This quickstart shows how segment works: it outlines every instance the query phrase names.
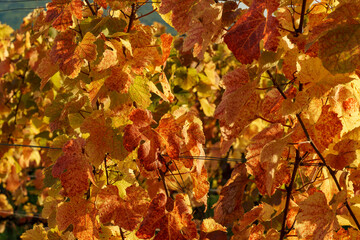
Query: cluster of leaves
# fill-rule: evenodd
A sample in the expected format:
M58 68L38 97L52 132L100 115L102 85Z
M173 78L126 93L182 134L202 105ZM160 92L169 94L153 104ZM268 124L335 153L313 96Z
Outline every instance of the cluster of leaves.
M135 0L96 0L92 3L86 0L54 0L46 5L47 11L37 10L27 16L17 32L1 24L0 37L1 192L0 201L3 230L13 221L32 225L34 220L44 221L21 235L22 239L225 239L282 239L286 238L352 239L358 236L360 214L359 199L360 99L358 41L360 1L252 0L242 1L248 8L241 10L238 2L210 0L166 0L152 4L162 17L177 30L180 36L174 37L166 33L161 25L147 26L140 23L137 11L147 2ZM218 200L213 206L207 197L210 186L217 191ZM218 157L224 156L240 159L233 165ZM15 217L22 210L28 217L24 219ZM221 159L221 162L205 162L205 151L209 160ZM229 167L233 168L231 176L225 176ZM27 146L47 146L38 150Z

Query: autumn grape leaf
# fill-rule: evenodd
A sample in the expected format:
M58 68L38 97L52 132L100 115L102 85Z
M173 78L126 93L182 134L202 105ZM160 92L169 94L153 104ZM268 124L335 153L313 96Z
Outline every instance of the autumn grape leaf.
M333 89L331 94L329 98L330 108L333 112L337 113L343 125L342 135L345 133L350 132L354 129L360 125L359 118L360 118L360 114L358 110L359 109L358 92L352 81L348 84L344 85L338 85Z
M111 67L111 69L111 73L109 77L105 79L105 85L108 89L112 91L116 91L120 93L127 93L132 82L132 78L131 77L128 73L124 71L123 67L115 66L116 67L112 67L110 66L111 62L109 62L102 64L100 69L104 68L102 67ZM112 55L107 55L103 57L106 61L109 59L105 58L106 56L110 56Z
M283 170L281 166L287 164L281 160L282 155L283 151L289 140L289 135L279 139L276 139L266 144L261 151L260 156L260 164L264 170L265 176L266 192L270 197L274 192L275 187L278 185L277 179L279 174L278 170L279 171ZM287 176L286 172L284 175Z
M198 174L198 172L191 172L191 177L193 181L193 191L195 199L199 201L200 200L205 196L207 196L208 193L210 188L210 185L208 181L208 176L206 168L203 166L201 170L201 174ZM207 204L207 202L204 203Z
M181 194L176 195L173 210L169 212L165 211L166 199L165 195L161 193L154 198L150 204L149 210L140 226L139 230L137 231L136 236L140 238L150 238L154 235L156 227L160 229L153 240L169 239L173 240L177 239L181 240L192 239L197 237L197 232L195 223L192 220L191 209L188 205L186 200L185 195Z
M283 149L286 144L286 137L282 139L283 135L283 130L281 124L273 124L259 133L251 139L251 144L248 144L246 156L247 160L246 164L248 172L255 177L255 182L261 194L267 193L271 196L275 191L278 186L284 183L288 183L290 180L290 173L285 161L279 160ZM275 143L278 142L280 145L273 149Z
M51 58L49 55L46 55L41 61L38 67L35 72L41 79L41 84L40 89L44 89L43 88L51 77L59 70L58 66L56 64L52 63Z
M0 207L1 211L0 213L0 217L6 217L10 215L13 215L13 208L11 204L9 203L5 194L0 194Z
M63 147L64 155L58 158L55 164L52 169L52 175L57 178L60 178L63 187L66 195L70 197L81 195L87 191L89 187L89 179L95 183L91 165L85 152L85 140L79 138L77 139L68 141Z
M193 7L200 0L184 0L180 2L171 0L164 0L166 1L161 1L161 4L159 9L159 13L162 14L166 14L170 12L172 12L172 23L176 30L180 33L185 33L188 29L190 27L190 23L192 18L192 11L191 11Z
M39 239L48 240L47 233L42 224L35 224L32 229L30 229L25 232L21 235L21 239L24 240L34 240Z
M103 161L105 154L109 153L111 157L116 159L120 159L124 156L123 149L120 148L121 144L121 140L120 136L111 126L110 119L106 117L104 113L100 111L94 111L93 114L85 119L81 127L81 131L84 132L90 133L90 136L86 139L86 143L85 150L89 155L91 163L95 166L99 166Z
M337 85L342 83L343 84L349 82L353 80L348 74L332 74L326 69L324 67L319 58L312 58L306 56L306 57L302 58L298 60L297 69L298 72L296 74L298 80L303 83L304 91L307 91L310 97L314 97L318 98Z
M221 131L225 142L230 142L230 144L224 144L229 147L234 139L238 136L245 127L257 118L258 110L260 103L260 96L255 92L256 82L251 82L247 69L243 65L233 71L226 74L222 80L225 87L225 91L220 102L215 111L215 117L220 120ZM235 107L238 111L233 111ZM223 149L226 153L227 149Z
M80 0L53 0L53 1L49 3L46 5L47 9L47 12L45 21L48 22L52 22L52 25L56 30L64 32L65 31L73 24L72 15L74 15L77 19L81 20L83 16L82 15L82 10L83 2Z
M20 178L18 173L17 173L15 165L12 165L11 168L10 172L7 177L6 180L6 190L11 191L9 192L14 192L19 188L22 183L21 179Z
M161 40L162 58L164 64L170 55L171 46L173 41L173 38L171 34L165 34L165 33L160 36Z
M225 227L218 223L213 219L211 218L206 218L208 219L204 219L200 227L200 240L215 240L217 239L222 240L226 240L227 238L226 232L227 233L226 227Z
M244 64L249 64L260 57L260 41L264 40L264 48L272 51L276 51L278 45L280 34L278 31L279 21L272 15L279 5L278 1L270 0L271 1L261 0L254 0L251 5L247 13L243 14L240 18L224 37L225 42L238 60ZM267 9L267 17L264 16L265 9Z
M356 141L349 139L345 139L341 141L337 143L336 143L332 150L334 150L338 152L337 154L328 154L325 159L328 165L333 168L340 170L352 163L356 158L357 157L356 150L360 148L360 145L358 141Z
M181 128L177 123L174 117L169 114L165 114L161 119L157 128L157 131L161 137L164 141L163 142L166 147L167 154L172 158L178 158L180 153L180 146L182 145L181 132Z
M325 68L329 70L332 74L341 73L349 73L354 71L360 64L360 58L358 52L360 48L360 44L359 40L360 36L360 24L349 24L347 25L340 25L333 29L332 29L319 39L319 56L323 63Z
M231 175L231 177L221 190L220 195L218 202L214 206L215 208L214 213L214 217L215 221L223 225L231 223L237 219L241 218L244 213L244 210L242 204L242 199L244 194L244 190L248 181L245 165L243 164L238 164L234 169Z
M136 102L139 106L145 109L151 104L151 99L150 101L151 95L149 90L149 86L147 84L147 80L144 78L139 76L137 77L136 77L130 87L129 92L131 99Z
M114 223L120 227L132 232L141 221L149 205L147 193L140 187L137 187L133 185L127 188L126 189L126 196L124 200L119 197L119 189L115 186L110 185L105 188L100 190L97 196L96 201L96 205L99 212L100 220L103 224L109 223L113 219Z
M96 39L94 35L90 32L86 33L82 40L78 45L75 41L76 33L70 30L66 30L68 31L61 33L55 38L53 46L49 54L49 55L53 64L57 63L60 70L71 78L77 77L80 71L82 66L85 62L86 59L89 62L95 60L97 53L96 48L97 48L94 42Z
M143 221L142 222L139 229L136 234L138 238L151 238L154 234L156 228L160 226L159 221L165 216L166 198L165 194L161 193L157 194L155 198L153 198L148 209Z
M138 151L138 157L141 163L147 171L152 171L160 169L166 170L165 165L165 159L160 155L161 145L161 140L159 134L149 126L153 122L152 115L148 110L135 109L131 112L129 117L134 123L125 127L124 132L123 143L126 150L130 152L139 146Z
M277 89L272 89L266 93L265 97L261 105L261 109L262 117L272 122L276 122L285 123L285 116L283 116L282 111L283 102L286 101L284 98ZM287 97L287 98L291 99L295 97L296 93L296 88L292 87L291 87L284 92Z
M328 204L324 193L320 192L316 192L312 195L311 195L305 200L299 203L300 211L296 218L295 227L298 233L301 238L306 238L311 236L315 239L331 239L334 231L338 230L340 226L336 218L335 211L331 210Z
M96 218L97 214L97 210L92 202L79 197L70 198L70 202L64 202L59 204L57 208L56 220L60 231L64 231L71 223L73 226L73 233L79 240L98 239L99 234L98 230L99 228L99 224Z
M339 137L343 127L341 121L336 113L330 110L330 106L325 104L322 108L321 114L319 118L315 124L311 124L309 119L303 118L304 124L311 138L320 152L324 151L329 145L333 142L334 138ZM305 142L308 140L306 137L300 124L297 124L291 137L293 142ZM308 144L303 144L303 151L307 145L307 150L311 152L315 151Z

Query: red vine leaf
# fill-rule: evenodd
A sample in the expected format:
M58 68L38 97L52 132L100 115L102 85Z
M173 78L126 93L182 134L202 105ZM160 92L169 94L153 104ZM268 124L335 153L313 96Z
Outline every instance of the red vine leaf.
M279 21L274 17L272 15L279 5L278 1L270 0L254 0L247 13L241 16L237 22L224 37L225 42L238 60L244 64L249 64L258 59L260 55L260 41L263 40L265 49L273 51L276 51L278 44L280 35L278 29ZM267 17L264 17L264 12L267 8Z
M161 219L165 216L166 201L166 197L164 193L160 193L153 199L152 200L145 216L138 231L136 232L136 236L143 239L150 238L154 235L155 231L155 229L159 227Z
M76 32L70 30L66 30L68 31L59 34L55 39L54 44L49 54L51 59L54 64L57 63L60 70L71 78L77 77L80 71L85 59L89 61L93 61L96 57L96 46L93 42L97 39L91 33L87 33L82 40L79 45L75 43Z

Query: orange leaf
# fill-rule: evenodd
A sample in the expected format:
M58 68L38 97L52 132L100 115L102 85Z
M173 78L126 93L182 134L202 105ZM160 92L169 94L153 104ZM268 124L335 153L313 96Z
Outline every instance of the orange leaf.
M206 168L203 166L201 170L201 174L198 174L198 172L191 172L191 177L193 181L193 188L194 196L196 200L200 200L201 199L208 194L210 187L210 185L208 181L208 176Z
M73 233L79 240L98 239L99 235L98 228L99 230L99 224L96 219L96 215L97 211L93 203L81 198L77 197L75 198L70 198L69 202L62 203L57 207L56 220L58 224L59 230L64 231L71 223L73 226Z
M84 193L88 190L89 186L89 179L93 180L92 167L88 160L87 156L84 151L85 145L85 141L80 138L68 141L63 147L63 151L64 155L58 158L52 170L52 175L57 178L60 178L63 187L65 192L65 195L71 197L80 195Z
M272 163L266 159L267 155L267 151L272 151L271 145L275 144L276 141L282 141L278 140L283 136L283 130L281 124L274 124L259 133L251 140L251 144L247 148L247 152L246 156L247 160L246 164L248 172L252 175L254 175L256 184L261 194L267 193L271 196L275 191L278 186L282 184L290 181L290 173L286 163L277 159L276 164ZM279 147L283 148L286 141L284 140ZM278 159L279 155L275 155ZM265 151L263 154L263 149ZM275 152L271 153L274 154Z
M73 24L72 15L73 15L78 19L82 20L82 10L83 2L80 0L53 0L52 2L47 4L47 12L45 21L48 22L52 22L52 25L56 30L61 31L65 31Z
M220 195L218 202L213 206L215 207L214 214L214 219L221 224L224 225L231 223L235 220L242 217L244 210L242 206L242 199L244 194L244 190L248 181L245 165L240 163L234 169L231 175L231 177L221 190Z
M360 146L358 141L356 141L349 139L345 139L335 144L333 149L339 153L337 154L328 154L326 157L326 161L329 165L331 167L340 170L352 163L356 158L356 151Z
M96 45L92 42L96 39L91 33L87 33L84 38L78 46L75 42L76 32L69 30L56 36L53 46L49 54L52 62L58 64L60 70L71 78L77 77L86 58L90 62L96 58Z
M46 55L41 61L38 67L35 72L41 79L41 84L40 89L44 89L43 88L47 83L52 76L59 70L57 65L55 64L51 61L51 57L48 55Z
M163 54L162 59L163 63L165 63L170 54L171 46L173 39L172 35L170 34L165 34L165 33L160 36L161 40L161 44L162 54Z
M127 93L132 82L131 78L129 74L123 71L123 67L112 67L111 70L111 74L105 81L105 85L109 90L116 91L120 93Z
M85 119L81 127L81 131L90 133L90 136L86 140L86 151L89 155L91 163L96 166L99 166L103 161L104 157L108 152L114 159L120 159L124 156L123 149L119 148L121 145L121 141L119 136L110 125L109 120L105 117L103 112L99 111L95 111L93 114Z
M154 235L155 231L155 229L159 227L160 225L160 220L165 216L166 198L165 194L161 193L160 193L152 200L149 207L146 215L143 220L139 229L136 233L136 236L140 238L150 238Z
M104 224L108 223L112 220L114 220L114 223L120 227L132 232L141 221L149 205L148 201L146 199L148 198L147 194L141 187L137 187L133 185L127 188L126 191L127 194L124 200L120 198L118 192L118 187L110 185L105 188L100 190L97 196L96 202L97 208L99 211L100 221Z
M332 239L334 230L335 231L340 227L338 222L336 218L335 212L331 210L327 203L325 195L321 192L315 192L314 194L309 196L307 199L300 203L299 202L300 211L296 218L295 227L298 233L301 238L313 237L315 239Z
M228 145L229 148L232 142L241 132L244 128L254 120L255 120L257 115L260 101L259 95L255 92L256 82L250 82L249 74L245 66L241 66L233 71L226 74L223 79L223 83L225 87L225 91L223 95L220 103L217 107L214 116L220 120L221 131L225 142L230 142ZM238 111L233 111L235 107ZM227 148L222 150L226 152Z
M172 211L165 213L166 198L164 194L158 194L156 198L152 201L149 208L148 213L145 217L139 229L136 234L138 238L151 238L154 234L156 228L159 228L161 230L155 236L154 240L170 239L171 240L183 240L192 239L197 237L197 232L195 223L191 221L192 217L191 212L191 208L186 204L185 197L183 194L176 195L174 206Z
M165 140L164 142L166 146L166 150L169 157L174 158L178 158L180 153L180 146L182 143L180 136L181 136L181 128L176 122L174 118L174 117L169 114L165 114L161 119L159 123L159 125L156 130L157 130L161 137Z
M158 133L150 127L150 123L153 121L151 113L146 110L136 109L131 112L129 117L134 123L125 127L124 132L123 143L126 150L130 152L139 146L138 151L138 157L141 163L147 171L151 171L163 168L165 167L165 160L161 157L160 152L161 144L161 140ZM142 140L143 142L139 147Z
M200 240L218 240L216 239L222 240L226 240L227 238L227 232L226 227L225 227L220 224L215 222L215 220L211 218L207 218L206 220L205 218L201 224L200 230L201 230L200 236Z

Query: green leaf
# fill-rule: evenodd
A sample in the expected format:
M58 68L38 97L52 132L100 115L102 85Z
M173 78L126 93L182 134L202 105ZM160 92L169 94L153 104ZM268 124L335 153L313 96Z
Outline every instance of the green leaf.
M341 73L348 73L354 71L356 67L360 65L360 57L359 53L360 49L360 24L356 24L352 25L341 25L330 31L319 39L319 56L321 59L325 68L329 70L332 74Z
M143 108L147 108L151 103L150 97L151 97L150 91L145 79L139 76L137 77L136 77L133 83L130 87L129 92L131 99L137 103L137 105Z

